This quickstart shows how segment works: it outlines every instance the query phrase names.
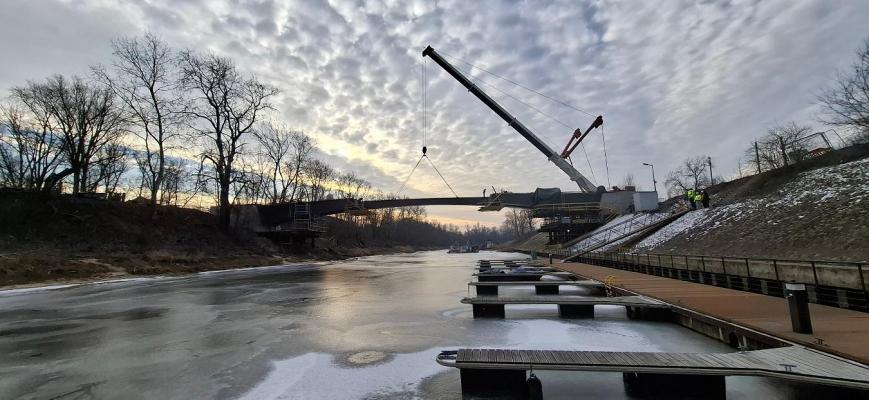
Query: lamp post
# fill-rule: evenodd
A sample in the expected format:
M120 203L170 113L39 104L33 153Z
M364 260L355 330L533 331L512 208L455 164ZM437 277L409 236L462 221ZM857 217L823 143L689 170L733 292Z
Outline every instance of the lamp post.
M649 163L643 163L643 165L651 167L652 178L653 182L653 189L656 193L657 192L655 175L654 170L654 165Z

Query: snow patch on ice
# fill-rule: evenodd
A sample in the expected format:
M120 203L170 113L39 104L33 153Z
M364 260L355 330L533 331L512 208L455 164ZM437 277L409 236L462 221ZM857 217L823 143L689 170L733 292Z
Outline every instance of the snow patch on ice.
M335 356L327 353L310 353L289 359L274 362L273 369L263 381L241 398L243 399L295 399L304 400L317 398L339 400L349 400L373 397L399 392L416 392L419 383L424 379L446 369L434 361L440 349L434 348L414 353L398 354L388 362L364 367L346 367L335 362Z

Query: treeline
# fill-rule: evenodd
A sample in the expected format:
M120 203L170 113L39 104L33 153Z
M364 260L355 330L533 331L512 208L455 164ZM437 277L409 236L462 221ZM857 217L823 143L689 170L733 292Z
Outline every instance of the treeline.
M849 145L869 142L869 39L867 39L862 48L857 51L857 59L848 70L839 72L833 84L817 97L817 103L822 111L816 120L827 130L819 132L811 126L790 122L769 127L765 134L747 146L739 163L738 176L743 177L797 163L832 149L834 142ZM685 159L676 169L668 173L666 182L670 196L683 195L688 188L703 188L724 181L721 177L713 175L711 158L707 154ZM833 128L841 128L847 138L842 138Z
M144 198L153 208L154 218L159 218L159 205L192 206L216 205L219 227L229 230L231 205L323 200L329 198L395 198L373 189L371 184L351 171L340 171L318 158L316 141L305 133L269 119L278 89L254 76L241 72L232 60L209 53L174 48L151 33L138 37L112 40L113 59L109 65L94 65L87 77L55 75L11 88L7 101L0 106L0 186L24 190L77 194L99 192L109 194L124 192ZM455 226L426 223L424 209L413 209L379 210L365 217L342 216L342 229L334 235L358 238L408 238L407 229L427 230L437 242L500 240L501 231L477 226L463 230Z
M401 208L395 209L372 210L369 216L359 217L340 216L327 222L329 237L339 244L382 245L399 242L404 244L420 246L448 246L452 244L484 244L488 241L495 243L502 243L512 239L511 232L499 228L482 226L478 223L472 226L460 227L456 225L426 221L424 208Z

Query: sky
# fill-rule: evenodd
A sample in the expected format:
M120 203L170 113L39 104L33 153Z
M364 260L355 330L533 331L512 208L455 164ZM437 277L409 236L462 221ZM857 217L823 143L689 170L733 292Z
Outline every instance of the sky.
M661 1L362 1L180 0L100 1L2 0L0 12L0 96L7 96L9 88L56 73L87 76L91 65L111 63L111 39L151 31L173 46L230 57L245 72L281 89L269 118L303 130L317 140L322 158L343 171L353 171L384 192L396 192L422 154L424 135L429 157L460 196L479 196L486 187L525 193L539 187L577 188L557 167L431 61L420 54L428 44L481 83L481 87L558 152L575 129L587 127L596 115L604 116L603 132L595 131L574 154L575 166L597 185L618 185L631 173L641 189L652 189L650 170L641 163L654 163L660 191L666 174L689 156L710 155L717 176L733 176L745 148L771 125L793 121L826 130L817 120L816 97L840 71L855 61L855 51L869 35L869 0ZM413 197L444 197L452 194L430 166L423 161L401 194ZM480 213L469 207L429 207L429 216L446 222L497 225L504 217L498 213ZM591 117L470 66L473 65L574 106Z

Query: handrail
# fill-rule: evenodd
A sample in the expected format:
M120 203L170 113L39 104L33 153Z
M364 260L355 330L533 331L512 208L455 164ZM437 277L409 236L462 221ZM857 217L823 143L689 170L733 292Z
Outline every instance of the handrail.
M769 295L784 296L784 283L803 283L810 288L810 301L831 306L869 312L869 293L864 269L869 263L861 262L782 259L674 254L605 251L594 251L572 257L579 262L700 283ZM553 251L549 253L562 255L566 252Z

